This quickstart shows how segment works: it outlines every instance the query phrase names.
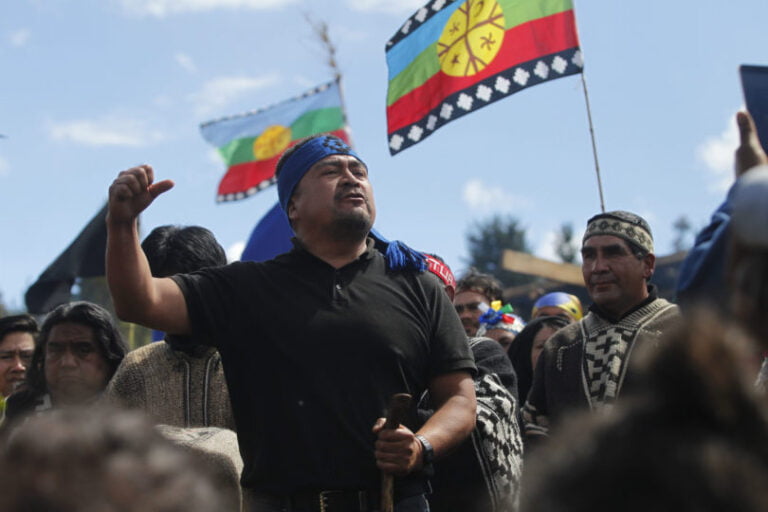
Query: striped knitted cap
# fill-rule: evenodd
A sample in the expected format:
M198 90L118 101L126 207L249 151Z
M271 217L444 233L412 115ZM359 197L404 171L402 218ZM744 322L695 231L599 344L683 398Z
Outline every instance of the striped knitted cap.
M589 219L582 243L592 236L605 235L616 236L632 243L644 249L650 253L654 253L653 238L650 227L645 219L633 213L625 211L617 210L596 215Z

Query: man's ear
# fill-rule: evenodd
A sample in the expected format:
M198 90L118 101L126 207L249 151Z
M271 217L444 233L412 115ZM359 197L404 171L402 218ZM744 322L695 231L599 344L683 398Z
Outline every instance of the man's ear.
M294 201L293 196L289 201L287 207L287 216L290 224L292 225L297 216L297 210Z
M649 280L652 276L655 270L655 266L656 258L653 253L649 253L643 258L644 264L644 276L646 280Z

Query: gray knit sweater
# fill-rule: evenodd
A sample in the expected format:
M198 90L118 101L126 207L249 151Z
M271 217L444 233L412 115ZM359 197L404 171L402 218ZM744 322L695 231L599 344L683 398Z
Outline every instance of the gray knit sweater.
M547 435L551 422L557 422L562 415L574 409L589 409L598 411L611 406L618 396L627 374L631 354L641 345L658 343L663 333L677 323L680 317L678 307L661 298L656 298L615 322L611 322L592 310L581 321L562 328L547 341L537 363L529 396L523 410L526 436Z
M216 349L210 348L200 357L194 357L172 348L165 342L157 342L139 348L126 355L111 381L106 392L109 401L120 406L144 410L156 423L184 427L204 427L213 426L236 430L220 357Z

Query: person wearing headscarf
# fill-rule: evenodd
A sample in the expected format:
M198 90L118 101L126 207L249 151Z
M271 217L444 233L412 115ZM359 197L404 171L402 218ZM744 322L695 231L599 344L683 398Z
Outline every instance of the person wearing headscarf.
M522 331L526 324L524 320L518 315L514 314L512 306L508 304L502 306L501 301L493 301L488 309L479 318L480 327L477 332L477 337L487 337L496 340L506 352L515 340L517 335Z
M534 304L531 315L531 320L541 316L562 316L570 322L580 321L583 316L583 310L581 302L577 296L561 292L551 292L540 297Z
M297 141L285 150L276 165L278 200L295 235L293 250L265 262L237 262L170 277L153 277L137 237L137 217L161 194L173 188L170 180L156 181L152 167L144 164L120 173L110 188L108 218L107 277L116 311L121 317L168 333L215 346L221 355L244 464L241 482L256 512L269 512L288 509L375 510L380 493L381 473L396 475L394 495L395 510L426 511L427 470L434 459L444 455L469 435L474 426L476 403L472 377L476 370L460 321L444 292L424 271L424 258L391 241L382 251L370 235L377 211L368 166L346 142L327 133ZM393 394L406 392L418 396L428 388L439 408L422 426L415 425L415 411L395 429L384 428L384 415Z

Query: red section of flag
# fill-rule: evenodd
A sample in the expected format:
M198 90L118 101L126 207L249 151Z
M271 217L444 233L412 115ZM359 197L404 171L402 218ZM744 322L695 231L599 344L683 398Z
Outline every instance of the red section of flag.
M512 28L506 32L503 43L498 55L490 65L477 74L467 77L451 77L440 71L434 75L422 85L400 98L387 108L388 133L392 133L423 118L445 98L453 94L466 89L479 82L517 65L547 55L578 46L578 41L573 10L530 21Z
M243 193L265 181L270 180L273 176L275 171L275 167L281 155L277 155L269 159L242 163L231 166L220 181L217 194L221 196L232 194ZM329 133L338 137L349 143L349 136L346 129L340 129ZM295 145L297 141L292 141L288 147Z

